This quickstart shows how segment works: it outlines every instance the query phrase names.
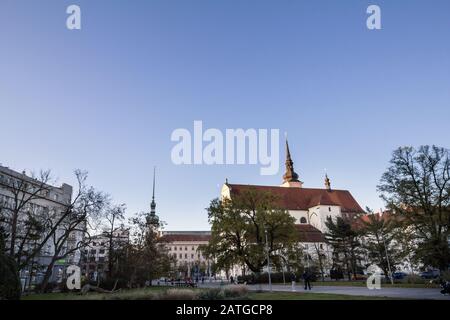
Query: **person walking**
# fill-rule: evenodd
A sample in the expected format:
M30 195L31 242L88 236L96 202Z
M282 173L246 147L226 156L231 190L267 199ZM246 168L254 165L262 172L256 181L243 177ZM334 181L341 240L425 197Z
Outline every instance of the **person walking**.
M308 290L307 289L311 290L311 283L310 285L311 276L309 272L310 271L306 269L303 274L302 277L304 281L304 290Z
M294 272L292 272L291 275L291 282L292 286L291 291L293 291L294 293L295 289L296 276Z

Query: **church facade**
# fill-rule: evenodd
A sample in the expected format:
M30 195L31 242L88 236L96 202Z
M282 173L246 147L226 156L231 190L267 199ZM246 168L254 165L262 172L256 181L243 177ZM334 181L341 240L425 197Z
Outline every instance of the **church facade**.
M326 231L326 227L325 223L328 217L334 218L340 216L360 214L364 214L364 211L348 190L335 190L331 188L331 182L326 174L323 188L304 188L304 183L300 180L298 175L294 170L293 162L291 158L288 142L286 140L286 150L285 173L283 176L282 184L278 186L271 186L236 184L226 182L222 187L221 192L221 198L232 198L236 195L249 189L258 190L276 195L279 202L277 206L288 211L291 216L295 218L295 222L298 232L299 242L310 256L321 252L331 259L331 253L329 248L325 244L324 234Z

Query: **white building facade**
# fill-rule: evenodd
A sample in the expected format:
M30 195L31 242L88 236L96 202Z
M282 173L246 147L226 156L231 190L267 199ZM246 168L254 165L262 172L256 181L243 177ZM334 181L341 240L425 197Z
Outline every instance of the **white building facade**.
M44 241L45 231L33 237L28 236L30 219L42 219L50 217L57 219L65 211L71 203L72 195L72 186L63 183L60 187L55 187L28 175L24 172L20 173L6 167L0 166L0 223L6 235L6 254L11 246L11 225L16 224L16 237L14 253L23 252L24 258L28 252L32 252L36 246ZM20 277L24 288L41 282L45 271L55 253L54 244L49 239L26 267L20 270ZM59 260L55 263L50 281L61 281L66 266L80 263L80 252L76 251L63 259ZM70 234L64 246L64 250L69 250L76 247L77 243L83 239L84 233L78 231ZM57 229L55 234L57 238L64 231ZM15 216L18 218L13 222Z

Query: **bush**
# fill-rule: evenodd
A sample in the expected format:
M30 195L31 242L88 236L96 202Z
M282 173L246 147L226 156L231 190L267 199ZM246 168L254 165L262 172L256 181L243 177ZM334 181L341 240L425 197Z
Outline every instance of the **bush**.
M225 297L224 292L219 288L209 288L211 289L206 289L201 291L198 297L199 297L200 300L223 300Z
M194 300L197 298L197 294L192 290L188 289L170 289L160 295L159 298L161 300Z
M20 299L21 291L21 285L17 270L16 264L14 260L8 256L4 255L0 252L0 300L15 300Z
M404 283L413 284L423 284L427 281L426 280L421 278L420 276L416 275L407 275L403 280Z
M256 278L254 274L252 274L243 276L242 275L237 277L237 279L238 283L245 284L252 284L256 283Z
M246 296L248 293L248 289L246 286L242 285L231 285L224 287L224 289L223 290L225 298L238 298Z
M445 281L450 281L450 270L448 271L441 272L441 279Z
M106 290L112 290L114 287L117 280L117 284L115 288L116 290L119 289L123 289L127 288L128 283L127 280L119 278L120 279L113 278L109 278L107 279L101 280L99 287L100 287ZM95 282L90 283L90 284L95 286L98 284Z

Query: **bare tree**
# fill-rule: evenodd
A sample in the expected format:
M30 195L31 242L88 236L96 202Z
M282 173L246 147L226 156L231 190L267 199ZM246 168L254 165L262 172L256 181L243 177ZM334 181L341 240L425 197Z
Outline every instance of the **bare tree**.
M7 251L11 257L15 257L18 263L20 264L21 255L25 245L30 240L27 236L34 236L37 220L33 220L33 200L42 199L46 197L50 188L48 184L52 178L49 170L47 171L41 171L38 176L34 174L30 177L13 177L1 182L4 188L10 192L12 201L4 202L0 205L3 209L1 212L2 220L8 227L8 246Z
M47 219L48 233L44 241L39 247L42 248L43 244L50 242L54 248L53 255L49 264L46 269L43 281L40 290L45 291L53 271L53 268L57 260L63 259L74 253L89 244L91 240L89 229L95 229L93 226L97 224L101 217L103 211L109 202L109 196L90 187L86 186L87 173L77 170L75 173L78 184L78 191L72 202L63 213L53 213L49 214ZM77 233L81 236L77 240Z
M115 253L116 249L116 244L117 244L115 240L117 231L123 228L123 221L125 218L124 216L126 208L125 204L120 204L108 209L105 213L105 218L107 222L107 226L108 230L104 232L104 234L108 240L108 273L109 277L113 277L114 262L116 261Z

